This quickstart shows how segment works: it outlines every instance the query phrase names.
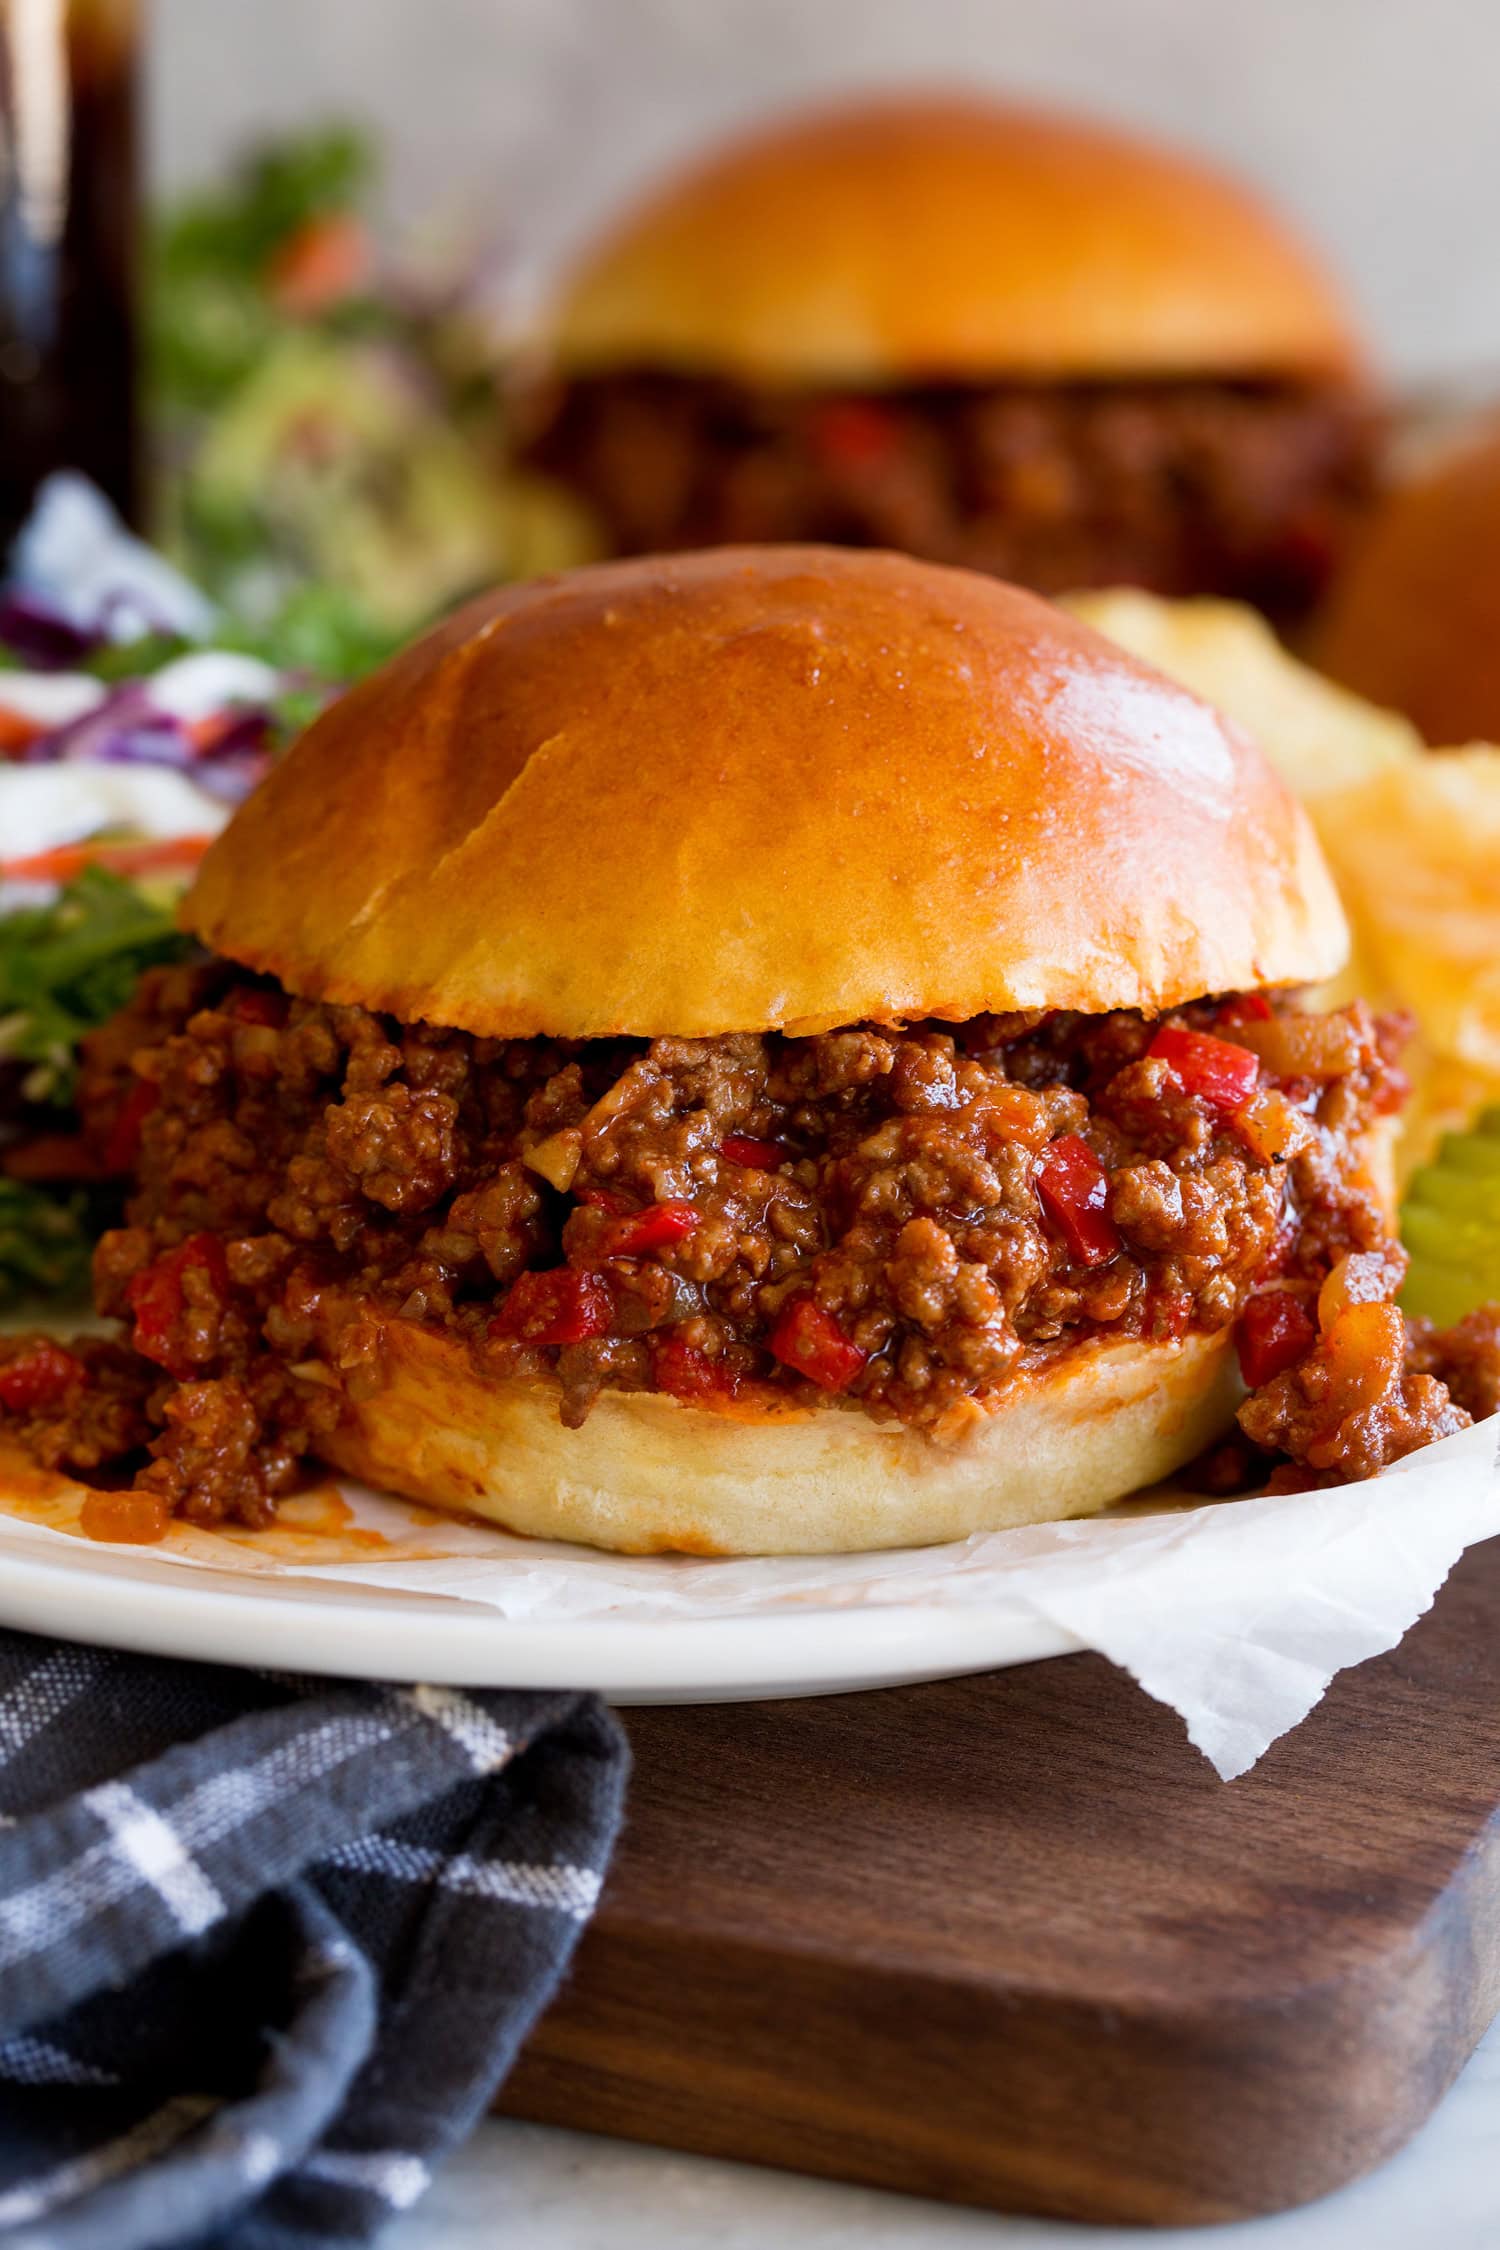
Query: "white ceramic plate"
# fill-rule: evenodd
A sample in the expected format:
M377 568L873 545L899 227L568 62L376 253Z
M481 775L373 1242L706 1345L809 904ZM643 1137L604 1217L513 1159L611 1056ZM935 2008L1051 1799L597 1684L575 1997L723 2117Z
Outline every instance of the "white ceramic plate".
M0 1625L157 1655L320 1673L461 1685L596 1688L620 1703L726 1701L849 1691L986 1670L1068 1653L1081 1644L1021 1606L965 1610L869 1606L714 1619L514 1622L485 1607L453 1599L283 1576L270 1580L164 1562L139 1552L80 1543L54 1558L0 1522Z

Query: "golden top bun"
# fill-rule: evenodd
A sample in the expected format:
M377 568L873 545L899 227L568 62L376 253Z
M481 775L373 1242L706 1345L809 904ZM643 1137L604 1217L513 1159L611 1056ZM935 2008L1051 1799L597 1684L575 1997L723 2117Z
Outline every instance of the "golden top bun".
M556 363L573 372L646 365L790 384L874 384L929 379L1318 375L1351 371L1360 357L1347 313L1322 266L1248 193L1202 164L1099 125L972 97L882 99L793 119L733 143L667 183L584 258L562 290L545 340Z
M1344 919L1308 819L1256 748L1210 707L1047 603L989 578L882 553L763 547L610 564L502 590L474 602L321 715L208 852L183 918L206 944L300 992L491 1035L711 1034L1039 1008L1157 1010L1208 992L1314 981L1336 970L1347 952Z
M1405 713L1428 743L1448 745L1500 738L1500 427L1498 422L1390 494L1373 517L1333 590L1315 652L1324 669L1371 700Z

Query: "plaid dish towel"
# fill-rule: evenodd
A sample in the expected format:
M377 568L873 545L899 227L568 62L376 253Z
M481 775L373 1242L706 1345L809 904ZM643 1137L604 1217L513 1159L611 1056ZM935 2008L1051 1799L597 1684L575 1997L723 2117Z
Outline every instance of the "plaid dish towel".
M558 1982L596 1899L620 1818L628 1755L617 1725L594 1697L309 1681L143 1659L0 1632L0 2245L9 2250L298 2250L364 2243L421 2194L433 2164L481 2114Z

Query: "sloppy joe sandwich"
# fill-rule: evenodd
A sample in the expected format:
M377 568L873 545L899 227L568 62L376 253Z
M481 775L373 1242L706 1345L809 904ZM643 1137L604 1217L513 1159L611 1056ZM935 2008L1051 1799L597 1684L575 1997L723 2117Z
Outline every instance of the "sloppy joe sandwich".
M1500 741L1500 670L1494 657L1500 630L1500 417L1490 414L1389 492L1367 523L1334 581L1315 641L1316 659L1327 671L1373 701L1405 714L1432 746Z
M601 552L626 553L721 542L812 538L903 549L1052 591L1127 582L1169 593L1231 593L1290 618L1314 597L1370 486L1377 428L1352 319L1323 266L1259 201L1200 162L1090 122L975 97L887 96L783 122L720 149L662 186L587 249L559 287L538 339L544 377L516 402L520 458L581 511Z
M118 1343L0 1342L0 1418L47 1462L132 1483L140 1507L264 1523L311 1456L400 1493L542 1536L703 1554L877 1548L1096 1510L1215 1448L1213 1483L1356 1477L1464 1422L1487 1398L1482 1324L1446 1342L1402 1324L1384 1154L1401 1093L1396 1030L1360 1006L1318 1015L1295 995L1342 963L1345 923L1308 820L1253 745L1210 707L1072 619L998 581L883 554L791 547L614 563L476 601L321 716L211 848L183 911L205 957L146 974L134 1005L91 1042L81 1096L90 1132L129 1172L127 1223L99 1244L95 1289Z

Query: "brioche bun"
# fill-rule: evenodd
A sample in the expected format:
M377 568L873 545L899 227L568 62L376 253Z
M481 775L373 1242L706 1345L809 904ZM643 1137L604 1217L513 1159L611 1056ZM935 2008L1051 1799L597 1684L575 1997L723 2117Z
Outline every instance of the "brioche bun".
M186 926L212 948L307 995L496 1036L710 1035L1039 1008L1159 1010L1208 993L1318 981L1338 970L1348 947L1343 915L1307 818L1256 748L1208 706L1050 605L986 577L879 553L771 547L606 565L484 596L332 706L282 761L211 848L183 911Z
M603 566L476 602L325 713L245 806L205 859L184 920L209 945L293 991L489 1035L715 1034L1030 1009L1159 1009L1208 993L1316 980L1336 970L1347 947L1342 915L1308 821L1257 750L1209 707L1063 613L994 580L889 555L818 549L723 551ZM833 1400L754 1408L605 1389L580 1429L563 1426L558 1379L485 1368L458 1337L386 1318L363 1383L322 1449L335 1466L427 1502L489 1515L516 1531L632 1550L808 1552L904 1545L1094 1510L1181 1465L1226 1426L1239 1385L1228 1332L1161 1342L1080 1340L950 1413L931 1436Z
M1406 714L1429 744L1447 745L1500 740L1500 435L1500 422L1493 422L1408 481L1394 488L1371 519L1334 587L1313 650L1323 668L1367 699Z
M1203 164L1097 124L976 98L921 96L874 100L793 119L735 142L668 182L584 257L561 290L544 338L550 359L565 373L648 367L780 383L874 385L928 380L1122 378L1134 376L1315 377L1350 373L1360 358L1348 315L1321 264L1253 197Z
M1038 1374L1009 1383L989 1412L977 1405L938 1435L874 1421L857 1407L826 1404L753 1418L716 1412L657 1393L604 1391L579 1430L560 1423L556 1383L487 1380L457 1340L393 1320L381 1332L381 1388L346 1408L344 1422L320 1447L333 1466L383 1488L494 1520L513 1532L636 1553L679 1550L701 1555L848 1552L944 1542L977 1532L1094 1513L1131 1491L1164 1479L1223 1432L1243 1391L1228 1331L1165 1343L1080 1343Z

